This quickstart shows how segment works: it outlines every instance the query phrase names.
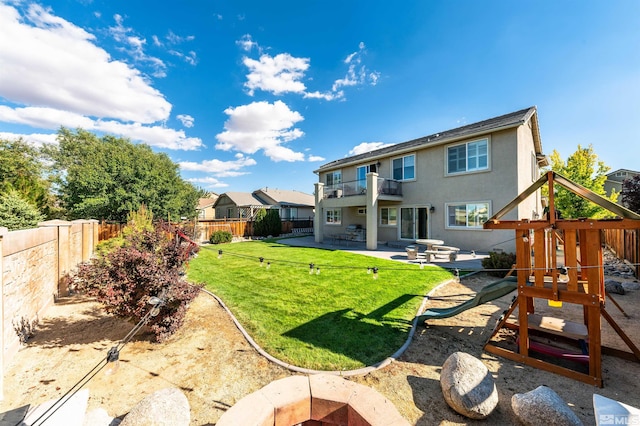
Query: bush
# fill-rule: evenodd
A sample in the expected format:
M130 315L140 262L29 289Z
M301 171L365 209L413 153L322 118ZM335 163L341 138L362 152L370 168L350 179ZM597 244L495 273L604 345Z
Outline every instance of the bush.
M482 264L483 268L488 269L487 273L492 276L503 278L508 272L516 263L516 256L514 253L494 252L489 252L489 257L482 259Z
M15 190L10 190L0 195L0 226L6 227L9 231L32 228L36 227L38 223L44 219L44 215L33 205L27 201Z
M282 231L282 223L277 209L261 209L256 215L254 223L254 234L257 236L261 236L265 237L270 235L273 236L279 236Z
M228 243L232 241L233 237L232 233L228 231L219 230L214 232L213 232L209 240L212 244Z
M81 265L73 278L78 290L93 296L104 305L107 312L122 318L129 318L137 323L147 314L152 307L148 302L151 296L160 296L165 300L158 315L149 317L147 324L158 342L164 341L182 326L189 303L199 293L199 287L191 285L182 278L185 261L194 253L194 246L179 236L177 229L161 221L152 231L146 230L128 235L124 246L115 249L104 256L93 258L91 262Z

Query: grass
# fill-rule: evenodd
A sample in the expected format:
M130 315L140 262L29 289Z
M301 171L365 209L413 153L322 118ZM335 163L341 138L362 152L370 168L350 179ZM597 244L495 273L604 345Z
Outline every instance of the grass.
M418 268L418 266L346 252L310 248L292 247L275 242L261 241L205 246L189 266L188 277L190 281L205 283L207 288L221 298L260 346L273 356L296 366L321 370L349 370L377 363L396 352L405 341L411 328L411 324L424 295L436 285L452 277L452 273L437 267ZM367 269L378 267L377 280ZM218 259L218 250L222 250L222 256ZM313 274L309 273L313 262Z

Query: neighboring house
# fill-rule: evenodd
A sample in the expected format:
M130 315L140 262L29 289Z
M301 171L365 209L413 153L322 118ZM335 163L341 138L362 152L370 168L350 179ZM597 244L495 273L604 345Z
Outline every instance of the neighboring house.
M227 192L220 195L214 206L216 219L244 219L248 220L254 217L259 210L267 207L263 202L251 193L241 192Z
M407 245L418 239L430 238L443 240L445 244L469 250L488 251L499 249L515 252L515 238L512 231L484 230L482 224L498 210L505 206L540 177L540 168L549 165L542 151L536 107L532 107L491 119L327 163L314 172L320 177L316 187L316 199L315 240L320 243L325 238L344 235L355 226L365 230L367 248L374 250L380 242L399 242ZM537 191L522 202L508 215L507 219L538 219L542 213L541 194Z
M267 205L278 208L280 216L282 220L312 220L314 216L315 199L313 195L298 191L273 189L267 187L254 191L253 194L260 199Z
M216 219L252 219L260 209L278 209L280 214L281 219L289 220L298 219L306 219L313 218L314 196L296 191L281 190L264 188L251 193L241 192L228 192L220 195L214 206Z
M616 193L620 194L622 190L623 183L626 179L630 179L638 175L640 175L640 171L634 171L626 169L619 169L615 171L607 174L607 179L604 184L604 189L608 197L611 196L614 189ZM618 204L622 205L621 198L619 195L617 202Z
M208 197L204 198L199 198L198 203L197 212L198 210L198 219L202 220L209 219L215 219L215 210L214 205L218 198L218 194L212 194Z

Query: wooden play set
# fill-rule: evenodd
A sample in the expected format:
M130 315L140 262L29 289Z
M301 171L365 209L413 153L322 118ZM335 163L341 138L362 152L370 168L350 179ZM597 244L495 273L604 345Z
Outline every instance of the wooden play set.
M602 367L602 353L640 362L640 351L619 326L605 308L606 296L624 313L618 304L605 290L604 279L602 229L640 229L640 215L628 210L553 172L548 172L484 224L485 229L513 229L515 233L516 249L517 295L509 309L504 312L484 348L488 352L541 369L559 374L603 388ZM557 184L581 197L599 205L618 216L614 219L562 219L557 217L554 206L554 184ZM549 213L541 220L500 220L513 208L540 189L546 183L549 190ZM604 346L601 341L601 318L605 319L632 352ZM584 322L572 322L561 318L563 303L582 305ZM497 333L506 327L517 332L516 351L493 340ZM549 305L558 307L558 318L536 314L534 306L535 299L546 300ZM544 336L571 341L583 350L569 351L558 345L543 343L539 336Z

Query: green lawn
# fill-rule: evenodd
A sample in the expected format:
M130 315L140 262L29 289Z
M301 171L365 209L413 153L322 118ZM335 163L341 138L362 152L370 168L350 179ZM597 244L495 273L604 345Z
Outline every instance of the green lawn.
M273 356L300 367L323 370L349 370L377 363L396 352L406 340L414 317L424 295L436 285L452 277L448 271L435 267L421 269L417 266L347 252L308 248L292 247L275 242L247 242L202 247L198 257L190 261L188 275L189 281L205 283L207 288L221 298L260 346ZM378 267L378 279L366 270L370 267ZM309 263L314 263L313 275L309 273ZM222 256L218 259L218 250L222 250Z

